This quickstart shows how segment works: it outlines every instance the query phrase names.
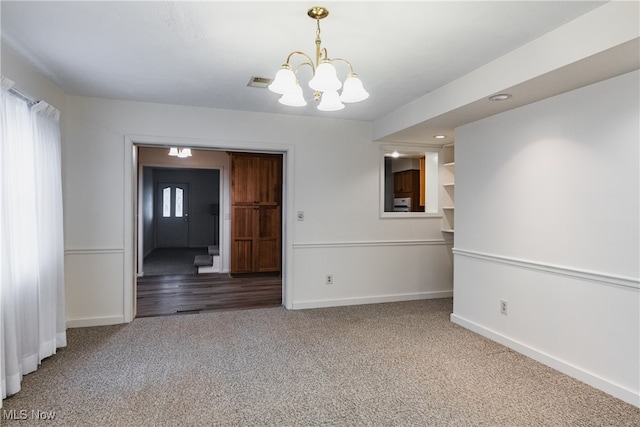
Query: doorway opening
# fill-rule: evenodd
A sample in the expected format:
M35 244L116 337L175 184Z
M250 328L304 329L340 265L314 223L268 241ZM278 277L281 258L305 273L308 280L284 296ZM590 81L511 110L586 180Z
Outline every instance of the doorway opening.
M220 272L219 234L220 226L219 210L220 202L220 169L155 167L142 165L142 170L140 219L142 238L142 270L140 276L149 276L174 274L194 274L200 272Z
M193 149L190 159L179 159L168 156L168 147L133 145L137 152L137 213L136 276L134 284L135 317L196 313L201 311L255 308L281 306L283 299L282 273L230 277L229 272L230 247L229 177L230 165L228 152L212 149Z

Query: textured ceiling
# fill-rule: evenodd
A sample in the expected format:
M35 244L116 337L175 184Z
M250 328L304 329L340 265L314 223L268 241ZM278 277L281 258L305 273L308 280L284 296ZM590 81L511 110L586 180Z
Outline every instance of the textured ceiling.
M324 2L320 4L302 1L276 2L213 2L108 2L1 1L2 42L31 63L67 94L273 113L297 114L365 120L375 120L603 4L595 1L502 1ZM250 88L247 84L252 76L272 78L291 51L300 50L312 55L314 51L315 21L306 16L307 9L317 5L327 6L330 16L321 22L323 46L328 49L329 56L349 59L371 96L367 101L349 105L342 111L329 113L316 111L310 90L304 89L310 105L302 108L284 107L277 102L278 96L265 89ZM311 74L303 68L298 76L304 88ZM339 73L343 75L348 71L338 65Z

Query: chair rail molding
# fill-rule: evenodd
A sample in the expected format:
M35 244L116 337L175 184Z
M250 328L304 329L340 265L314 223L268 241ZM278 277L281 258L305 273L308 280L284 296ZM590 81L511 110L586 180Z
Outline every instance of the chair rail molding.
M71 249L65 249L64 255L89 255L93 254L97 255L102 254L124 254L124 248L73 248Z
M316 242L294 243L293 245L294 249L332 248L357 247L374 247L397 246L418 246L441 245L451 245L452 242L441 239L427 239L425 240L386 240L364 241L323 242Z
M614 275L602 272L591 271L556 265L509 257L457 248L452 248L453 255L469 258L473 258L489 262L512 266L522 269L526 269L588 281L606 285L615 286L640 290L640 279Z

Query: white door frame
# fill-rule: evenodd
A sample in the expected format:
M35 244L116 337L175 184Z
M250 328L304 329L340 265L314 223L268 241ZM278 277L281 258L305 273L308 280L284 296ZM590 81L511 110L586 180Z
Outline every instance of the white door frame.
M283 154L283 189L282 212L282 297L283 305L288 309L292 309L293 295L293 287L291 281L293 274L292 250L293 244L293 227L294 221L293 208L293 170L294 146L289 144L276 144L256 142L227 141L172 137L161 137L142 135L125 135L124 140L125 165L124 172L124 275L123 280L124 286L123 293L124 321L128 323L135 319L136 309L136 267L138 256L138 178L137 167L138 159L137 150L139 145L161 148L173 146L216 150L223 151L239 151ZM220 216L222 221L224 215L222 211ZM221 173L221 186L224 179Z

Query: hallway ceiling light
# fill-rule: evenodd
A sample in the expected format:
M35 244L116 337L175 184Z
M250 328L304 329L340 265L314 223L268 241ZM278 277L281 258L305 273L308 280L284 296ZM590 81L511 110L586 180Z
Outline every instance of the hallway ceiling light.
M190 157L192 156L191 149L189 148L183 148L171 147L168 154L170 156L175 156L181 158L185 158Z
M344 108L344 103L353 103L362 101L368 98L369 94L363 87L362 83L355 73L350 62L341 58L328 58L327 48L321 48L320 27L320 20L328 17L329 11L323 7L313 7L306 12L309 17L316 20L317 26L315 43L316 47L315 61L305 53L298 51L291 52L282 67L277 73L273 82L268 86L270 90L283 96L278 100L282 105L293 106L304 106L308 103L304 100L302 88L297 79L296 74L299 68L305 65L311 66L313 73L313 77L308 84L310 88L314 90L314 99L320 102L317 107L320 111L336 111ZM337 72L333 64L335 62L345 62L349 68L349 72L343 84L337 77ZM306 60L293 69L290 62L294 55L302 55ZM342 93L338 95L338 90L342 87Z
M503 93L501 94L494 95L490 97L489 96L489 100L496 101L501 101L506 100L512 97L512 95L511 94Z

